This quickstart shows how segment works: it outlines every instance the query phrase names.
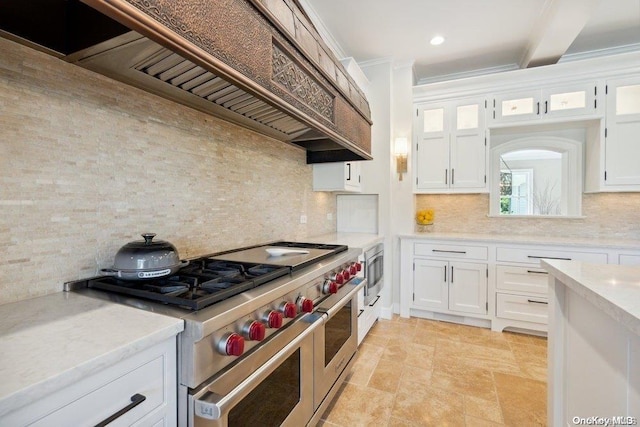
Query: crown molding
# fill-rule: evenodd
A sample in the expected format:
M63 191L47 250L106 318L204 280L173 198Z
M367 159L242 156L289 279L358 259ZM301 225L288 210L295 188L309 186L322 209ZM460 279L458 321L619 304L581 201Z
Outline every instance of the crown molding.
M632 44L614 47L599 49L594 50L563 55L557 63L563 63L576 61L620 54L632 52L640 51L640 42Z

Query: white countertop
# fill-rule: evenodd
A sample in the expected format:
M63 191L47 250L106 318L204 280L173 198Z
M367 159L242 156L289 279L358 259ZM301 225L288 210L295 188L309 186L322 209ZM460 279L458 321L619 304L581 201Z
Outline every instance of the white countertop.
M45 296L0 306L0 412L0 416L32 402L73 383L97 371L114 364L179 333L184 327L183 320L149 312L72 293L61 292Z
M340 232L338 233L331 233L318 236L309 237L307 240L311 241L314 243L339 244L343 244L348 246L351 248L360 248L365 250L378 243L382 242L384 239L384 235L369 233L350 233Z
M542 260L542 266L561 282L576 293L606 313L633 333L640 336L640 267L635 266L592 264L575 261L549 260Z
M507 235L475 233L446 233L430 232L420 233L417 232L408 234L400 234L399 239L420 239L441 240L464 241L484 241L494 243L519 244L534 244L571 246L585 248L591 247L608 248L635 250L640 250L640 241L625 239L606 239L550 236L534 235Z

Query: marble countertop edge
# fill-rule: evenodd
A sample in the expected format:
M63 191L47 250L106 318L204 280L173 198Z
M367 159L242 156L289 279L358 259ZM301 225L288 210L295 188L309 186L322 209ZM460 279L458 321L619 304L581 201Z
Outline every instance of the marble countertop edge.
M424 233L415 232L411 233L401 233L397 236L401 239L449 240L451 241L476 242L484 242L516 245L520 244L541 245L551 245L584 248L601 248L610 249L633 250L640 251L640 241L632 239L608 238L604 239L598 238L570 237L566 237L527 235L511 235L507 236L498 234L472 233L436 232L426 232Z
M542 260L542 266L546 269L559 281L574 292L607 314L613 319L625 327L631 332L640 336L640 267L630 266L592 264L578 261Z

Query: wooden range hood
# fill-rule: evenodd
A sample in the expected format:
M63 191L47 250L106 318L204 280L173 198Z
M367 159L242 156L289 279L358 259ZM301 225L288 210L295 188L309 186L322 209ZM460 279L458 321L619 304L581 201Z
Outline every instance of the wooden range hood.
M102 14L89 11L100 24L88 25L82 8L91 9L75 1L60 1L66 9L75 2L75 9L83 12L65 13L65 30L63 48L58 49L35 39L36 45L68 61L189 106L236 123L283 141L301 146L307 150L307 163L314 163L371 159L371 128L370 109L365 96L323 41L313 25L296 0L81 0ZM4 36L34 45L27 31L14 31L1 23ZM92 34L84 36L94 28L109 27L105 20L114 23L104 36ZM75 51L69 44L76 44L79 36L89 39ZM13 16L7 19L12 27L17 20ZM22 8L16 0L14 9Z

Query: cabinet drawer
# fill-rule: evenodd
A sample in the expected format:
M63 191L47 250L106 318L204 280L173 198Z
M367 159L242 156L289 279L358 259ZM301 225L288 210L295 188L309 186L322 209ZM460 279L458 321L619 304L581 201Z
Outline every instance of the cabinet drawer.
M523 267L498 265L496 269L496 288L504 290L508 290L531 293L546 294L548 290L548 273L543 269L532 267Z
M117 378L101 387L94 390L39 420L32 425L41 426L85 425L89 426L97 424L131 404L131 397L137 394L144 396L144 401L113 421L109 426L130 426L157 408L165 403L165 398L168 394L168 390L165 390L165 359L161 356Z
M528 248L521 248L497 247L496 259L500 262L511 262L535 264L539 265L540 258L555 259L576 260L595 263L607 263L608 259L607 254L601 253L579 252L575 251L555 250Z
M440 257L450 259L456 258L465 259L487 260L488 256L488 248L484 246L469 246L426 243L415 243L414 250L414 255L419 256L426 256L439 258Z
M620 254L618 258L618 263L622 265L633 265L640 266L640 255L628 254Z
M497 317L509 319L525 321L544 324L548 323L548 310L547 299L542 297L537 296L533 297L529 296L512 295L500 293L496 293L497 302L496 313Z

